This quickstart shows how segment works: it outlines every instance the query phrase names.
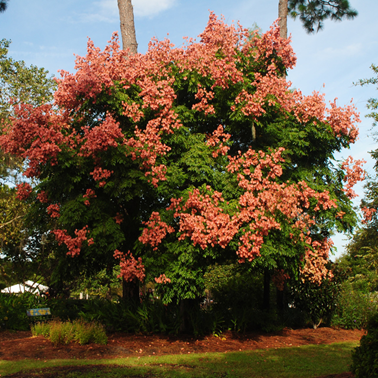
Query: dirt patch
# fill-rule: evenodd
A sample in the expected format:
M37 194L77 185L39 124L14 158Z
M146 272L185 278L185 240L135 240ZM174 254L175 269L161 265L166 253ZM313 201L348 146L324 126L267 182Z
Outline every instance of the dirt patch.
M72 343L65 345L55 345L42 336L34 337L27 331L17 332L5 331L0 333L0 360L8 360L15 361L23 359L30 359L46 361L52 359L78 359L95 360L105 358L120 358L140 356L155 356L159 355L241 351L248 350L289 347L313 344L327 344L348 341L359 341L365 332L360 330L344 330L324 327L316 330L310 329L301 329L295 330L285 329L280 332L267 334L255 333L250 333L242 335L229 332L224 333L221 337L207 336L202 338L186 337L177 337L162 335L134 335L118 333L108 335L108 345L93 344L83 345ZM349 373L338 375L331 375L318 378L349 378L354 376ZM63 367L59 369L91 369L91 366L73 367ZM24 377L20 372L11 377ZM30 377L38 377L38 375L32 375L28 372ZM56 373L52 372L51 377L56 377ZM50 375L43 375L44 378L50 377ZM109 368L108 364L103 367Z
M324 327L316 330L310 329L301 329L295 330L285 329L277 333L266 334L252 333L242 335L229 332L224 333L221 337L207 336L202 338L184 337L177 337L162 335L133 335L120 333L110 334L107 345L90 344L86 345L80 345L73 342L67 345L55 345L42 336L34 337L27 331L17 332L5 331L0 333L0 360L9 360L33 359L37 360L64 359L95 359L137 356L181 354L235 351L276 348L314 344L327 344L346 341L359 341L365 331L358 330L344 330Z

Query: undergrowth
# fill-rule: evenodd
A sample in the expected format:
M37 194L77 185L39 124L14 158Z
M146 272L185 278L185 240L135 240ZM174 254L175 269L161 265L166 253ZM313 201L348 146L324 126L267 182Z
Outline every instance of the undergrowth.
M53 344L67 344L73 341L75 341L82 345L90 343L107 344L107 338L105 330L101 324L94 322L88 322L81 320L62 322L58 320L54 320L47 323L37 323L31 327L31 329L33 336L43 336L49 339Z

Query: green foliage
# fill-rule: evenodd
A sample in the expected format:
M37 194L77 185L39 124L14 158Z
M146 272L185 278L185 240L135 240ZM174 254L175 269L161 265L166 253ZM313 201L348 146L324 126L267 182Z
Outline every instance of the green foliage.
M12 294L0 293L0 328L16 330L29 330L31 321L25 312L30 309L34 308L49 307L47 300L41 297L38 297L30 293L26 292L20 295ZM39 317L35 317L35 320L42 319L43 316Z
M344 282L342 289L337 305L337 309L334 314L332 320L332 325L338 327L348 329L363 329L367 326L369 318L378 311L377 296L371 293L365 294L361 291L355 290L350 282Z
M247 303L251 306L259 309L262 305L262 293L261 289L262 285L262 277L261 273L246 269L244 265L237 264L219 265L210 266L204 276L206 289L210 292L210 295L216 303L227 308L232 307L244 307Z
M8 102L12 99L16 104L23 103L30 104L36 106L52 100L53 94L56 88L56 82L50 77L48 77L48 72L43 68L39 68L33 65L27 67L24 61L16 61L7 56L10 43L8 40L2 39L0 42L0 86L1 90L0 95L0 119L4 120L12 114L12 108Z
M376 313L372 316L367 324L367 334L361 337L360 346L354 349L352 353L352 358L353 362L351 366L351 370L356 378L374 378L378 376L378 313Z
M312 33L323 28L323 21L329 18L335 21L341 21L343 18L352 19L358 15L357 11L351 9L348 0L288 0L288 10L291 17L295 19L298 15L308 33Z
M33 325L32 324L31 331L33 336L38 336L49 337L50 333L51 324L47 322L39 322Z
M340 264L349 269L350 268L349 279L353 286L353 289L366 294L372 292L378 291L378 248L376 243L378 235L378 216L376 211L378 208L378 182L377 177L378 167L377 163L378 159L378 149L369 153L376 162L374 167L375 175L370 175L365 184L365 195L361 203L361 207L366 213L367 217L363 220L363 224L353 233L353 237L347 246L347 250L340 260ZM373 119L373 126L376 126L378 121L378 103L377 99L369 99L367 107L372 111L367 116ZM378 85L378 66L373 64L371 67L376 76L369 79L362 79L354 84L363 86L369 84ZM377 140L377 134L374 132L375 139Z
M373 111L369 114L366 116L373 119L373 125L376 126L378 121L378 111L377 113L378 107L378 100L373 98L372 98L368 100L368 103L367 108ZM378 84L378 66L373 64L370 66L374 73L377 77L373 77L368 79L361 79L354 85L359 85L363 86L366 85L371 84L375 85Z
M76 320L72 322L63 322L55 320L48 323L37 323L31 327L32 333L35 337L41 335L50 339L51 342L55 344L68 344L73 341L75 341L82 345L90 343L107 344L107 337L103 326L95 322L88 322L81 320Z
M25 216L29 208L29 203L22 202L16 198L16 190L14 186L19 183L21 174L24 168L22 160L14 156L4 153L0 149L0 249L1 253L0 262L0 284L6 286L31 279L35 272L39 272L45 276L51 275L50 262L46 245L44 247L40 228L38 231L32 221L28 224L25 220ZM11 124L10 117L14 115L11 104L27 103L36 106L52 100L53 94L56 88L55 82L45 69L34 66L27 67L23 61L16 61L8 56L10 41L3 39L0 44L0 136L4 128Z
M289 283L290 291L289 295L291 304L296 308L302 311L310 318L313 328L317 328L322 323L330 325L331 320L334 313L338 307L338 302L341 290L342 290L342 282L345 280L346 276L345 272L339 267L335 265L327 267L332 274L328 273L328 277L322 280L320 284L311 281L301 276L297 280L293 280Z
M79 297L81 293L87 294L91 297L103 298L110 299L117 299L122 293L122 279L117 277L120 273L120 268L121 267L117 266L113 268L112 272L108 272L104 269L96 273L92 276L87 276L85 271L81 278L76 280L75 285L70 293L72 297Z
M117 302L100 299L94 300L83 301L83 306L78 315L87 321L95 321L102 324L110 331L124 331L132 333L156 333L177 334L179 330L181 321L179 310L179 306L174 304L165 305L159 300L155 300L147 299L138 304L122 300Z

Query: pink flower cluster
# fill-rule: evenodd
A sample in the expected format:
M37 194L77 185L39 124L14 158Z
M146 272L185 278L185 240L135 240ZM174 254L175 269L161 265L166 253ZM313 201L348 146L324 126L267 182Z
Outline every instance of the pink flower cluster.
M87 239L87 233L89 233L88 226L86 226L80 230L76 229L75 232L76 237L72 237L68 235L67 230L62 230L58 229L53 231L53 232L58 243L60 246L63 242L67 246L68 250L67 255L74 257L80 254L83 242L86 241L88 246L94 244L93 238Z
M31 188L30 184L26 183L21 183L16 186L17 190L17 193L16 198L22 201L24 201L28 198L32 192L32 188Z
M84 204L87 206L91 205L90 204L90 203L89 199L94 198L95 198L98 196L94 193L96 192L92 189L87 189L86 192L87 193L83 195L84 200L85 198Z
M154 279L156 283L161 284L169 283L172 281L168 278L167 278L165 274L161 274L159 277L155 277Z
M130 282L136 280L143 281L145 277L145 270L144 266L142 262L142 258L140 256L137 261L133 256L131 252L129 251L125 254L119 250L115 250L114 254L114 258L119 259L120 263L121 272L118 277L122 277L125 281Z
M47 212L50 216L52 218L59 218L60 216L60 206L57 204L52 204L47 207Z

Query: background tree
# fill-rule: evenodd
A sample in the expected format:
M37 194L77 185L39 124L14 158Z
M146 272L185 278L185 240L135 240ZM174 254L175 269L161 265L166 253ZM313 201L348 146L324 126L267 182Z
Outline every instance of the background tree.
M20 182L23 169L23 163L22 158L0 150L0 241L2 265L7 266L11 264L13 274L7 273L8 280L21 280L28 279L37 266L41 266L43 259L37 259L36 250L31 251L31 235L36 232L32 221L28 226L25 218L29 205L18 199L16 185ZM16 61L8 56L9 41L2 39L0 43L0 123L2 128L11 125L10 117L14 115L12 108L15 104L27 103L33 106L37 106L47 101L51 101L56 84L45 69L34 66L27 67L23 61Z
M280 34L282 38L287 38L287 18L288 14L293 18L299 17L302 22L304 27L308 33L313 33L322 29L324 25L323 21L329 18L336 21L341 21L343 18L352 19L358 14L356 10L351 9L348 0L279 0L279 10L278 15L280 19L279 24L281 30Z
M375 175L369 177L365 185L365 195L361 202L361 207L364 217L361 227L354 233L353 238L348 245L346 254L340 260L342 264L351 268L351 278L357 288L365 292L376 291L378 286L378 251L376 242L378 235L378 218L377 214L378 204L378 182L377 178L378 168L378 148L370 153L375 161L374 169ZM378 119L378 100L373 98L368 100L367 108L372 111L366 116L373 119L373 126L376 126ZM370 84L376 85L378 82L378 67L373 64L371 68L376 76L369 79L361 79L355 84L363 86ZM374 132L375 140L377 140L377 136Z
M0 0L0 13L5 11L7 9L8 3L7 5L8 1L9 0Z

